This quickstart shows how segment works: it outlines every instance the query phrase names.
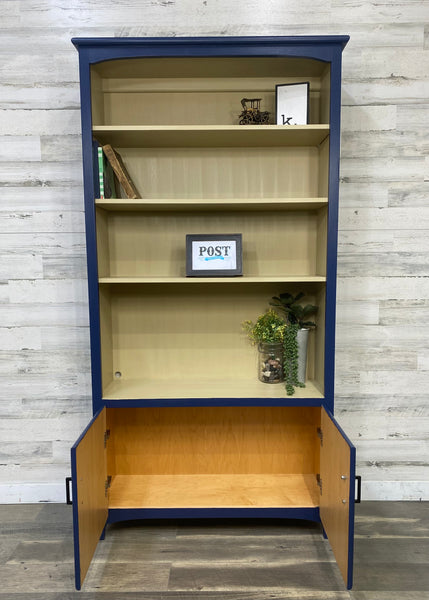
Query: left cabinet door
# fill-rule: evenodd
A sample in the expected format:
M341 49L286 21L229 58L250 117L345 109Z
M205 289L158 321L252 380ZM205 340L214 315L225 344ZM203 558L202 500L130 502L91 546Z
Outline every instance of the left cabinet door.
M85 577L97 545L106 524L108 515L108 498L106 490L107 474L107 468L105 444L106 420L106 410L104 407L92 420L71 450L71 459L73 502L73 518L76 589L80 589Z

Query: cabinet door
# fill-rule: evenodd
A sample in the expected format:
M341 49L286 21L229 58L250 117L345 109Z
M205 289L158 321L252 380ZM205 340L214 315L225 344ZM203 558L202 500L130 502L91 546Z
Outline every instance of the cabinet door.
M336 560L348 589L352 588L353 568L354 501L355 497L355 448L330 414L322 407L321 423L322 438L320 460L321 491L320 502L320 515L323 527L331 545Z
M79 590L87 572L98 542L106 524L108 513L108 500L106 490L107 473L105 443L106 421L106 410L104 407L93 419L71 450L73 497L73 516L76 588Z

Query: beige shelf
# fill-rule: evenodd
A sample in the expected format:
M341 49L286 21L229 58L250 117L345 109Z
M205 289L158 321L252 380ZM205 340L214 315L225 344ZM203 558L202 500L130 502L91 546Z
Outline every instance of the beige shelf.
M319 503L319 493L315 474L189 474L175 475L117 475L113 478L109 494L109 508L272 508L317 507Z
M267 125L251 126L229 125L209 125L134 126L125 126L100 125L93 127L93 134L100 144L110 144L117 147L127 148L144 147L251 147L292 146L319 146L329 134L329 125L323 124L315 125L295 125L289 126Z
M219 398L255 398L266 399L270 398L281 399L287 398L284 384L265 384L255 379L244 379L240 380L229 378L223 380L190 378L186 380L171 379L167 380L146 380L139 379L127 380L123 378L115 380L108 385L103 394L103 399L108 400L143 399L154 399ZM323 395L315 381L306 381L306 388L297 388L291 399L311 398L322 399Z
M316 210L328 205L328 198L270 198L260 199L256 198L242 199L233 199L229 198L191 199L176 198L168 199L162 198L132 199L95 199L96 206L108 211L146 211L150 212L155 211L228 211L243 210L247 211L304 210Z
M223 283L239 283L241 284L252 283L326 283L326 277L317 275L311 276L292 276L248 277L244 276L234 277L139 277L103 277L99 278L99 284L103 285L108 284L195 284L202 283L206 284Z

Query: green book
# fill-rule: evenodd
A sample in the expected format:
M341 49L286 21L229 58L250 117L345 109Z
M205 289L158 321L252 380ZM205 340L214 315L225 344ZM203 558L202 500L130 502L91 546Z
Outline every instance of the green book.
M105 198L104 189L104 160L103 151L101 146L99 146L98 149L98 157L99 177L100 199L104 199Z
M117 198L115 175L113 170L110 164L105 155L101 146L99 146L98 149L99 186L100 188L100 199L104 199Z

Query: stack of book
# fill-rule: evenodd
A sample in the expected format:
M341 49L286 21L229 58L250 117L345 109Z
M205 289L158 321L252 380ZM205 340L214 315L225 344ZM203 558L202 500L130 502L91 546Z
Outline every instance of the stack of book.
M96 143L96 147L98 167L99 195L100 199L120 198L124 197L130 199L134 199L139 198L139 194L125 166L119 153L110 145L100 145Z

